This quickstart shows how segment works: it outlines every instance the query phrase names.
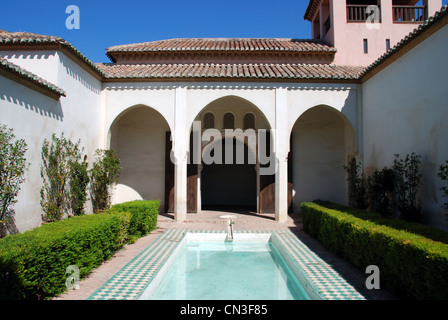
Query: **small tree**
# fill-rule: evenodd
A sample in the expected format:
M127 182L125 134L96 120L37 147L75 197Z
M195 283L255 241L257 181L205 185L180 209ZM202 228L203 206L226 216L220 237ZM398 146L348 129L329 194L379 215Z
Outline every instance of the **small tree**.
M0 237L3 237L6 233L7 225L13 217L14 212L12 209L13 204L17 202L15 199L20 190L20 185L25 181L24 174L28 167L28 163L26 163L25 153L27 150L27 145L25 140L21 139L13 141L15 137L13 130L4 125L0 125Z
M367 183L364 175L360 172L361 164L357 162L354 156L349 163L349 165L344 167L348 175L349 200L349 205L359 209L365 209L368 207L367 188Z
M421 201L418 196L421 180L420 166L421 162L421 156L414 153L410 155L408 153L404 159L400 159L399 154L395 154L393 169L396 177L396 192L398 204L398 208L401 218L411 221L420 222L422 217L421 216L422 206Z
M48 222L61 220L64 214L68 214L71 209L79 210L80 205L79 202L82 197L72 195L72 186L77 194L81 192L77 188L79 180L85 179L78 176L77 170L81 170L77 164L82 160L81 152L84 150L80 145L80 140L75 144L64 136L63 132L59 138L53 133L51 143L45 139L42 148L42 157L41 176L43 179L43 186L40 191L41 197L41 205L44 212L43 219Z
M90 195L94 211L105 210L110 207L110 200L111 196L110 192L110 188L113 184L117 183L122 169L120 160L114 150L102 150L100 149L95 152L96 158L92 167L89 171L90 185Z
M443 191L443 196L448 198L448 159L445 163L445 164L440 165L439 169L438 176L444 183L445 185L440 188L441 191ZM448 212L448 202L445 202L442 207Z
M393 214L394 192L394 182L395 178L394 171L389 168L385 167L380 171L376 170L373 174L369 176L368 181L368 188L370 207L372 211L377 212L384 216L389 216Z
M87 200L87 186L89 182L88 172L87 165L88 167L87 158L85 155L83 161L76 161L80 159L73 159L70 164L70 207L74 215L77 216L84 214L84 205Z

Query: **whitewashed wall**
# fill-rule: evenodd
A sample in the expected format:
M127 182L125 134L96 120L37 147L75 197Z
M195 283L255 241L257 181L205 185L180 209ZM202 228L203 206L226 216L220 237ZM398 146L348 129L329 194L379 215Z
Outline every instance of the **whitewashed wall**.
M447 73L448 41L448 26L445 26L388 66L363 84L362 89L362 97L364 132L364 163L366 170L373 168L381 169L385 166L392 166L395 153L403 155L414 152L422 156L422 166L423 182L420 195L422 200L425 217L429 224L442 227L448 230L448 224L444 217L444 212L441 207L448 199L442 197L440 189L441 183L437 175L439 166L448 159L448 128L447 124L448 114L448 102L447 98L448 90Z
M95 150L99 145L98 137L102 135L100 128L101 90L101 82L88 73L78 64L60 52L53 51L24 53L12 53L7 51L0 52L1 56L65 90L68 95L56 101L8 79L0 76L0 123L5 124L14 130L15 137L25 139L28 145L27 160L31 164L26 174L26 180L14 206L16 224L18 231L24 231L40 225L42 212L40 204L40 189L42 185L42 180L40 176L41 150L44 139L50 139L53 132L58 135L62 132L75 143L79 138L91 163Z

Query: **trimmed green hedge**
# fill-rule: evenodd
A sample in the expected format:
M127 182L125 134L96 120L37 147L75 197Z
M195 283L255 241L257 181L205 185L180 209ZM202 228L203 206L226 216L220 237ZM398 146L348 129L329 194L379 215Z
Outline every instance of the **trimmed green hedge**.
M67 277L66 268L71 265L79 266L80 278L85 277L93 269L112 256L114 252L124 245L127 237L127 231L131 218L129 213L113 211L108 213L88 215L70 218L62 221L50 223L21 234L8 236L0 241L0 299L43 299L55 296L65 291Z
M139 201L132 201L120 204L113 205L111 209L123 212L127 212L131 213L131 219L129 228L128 233L130 236L139 237L143 236L156 229L157 223L157 219L160 205L160 201L156 200L147 201L141 200Z
M378 220L374 214L366 213L364 218L369 217L371 219L362 219L346 212L325 207L316 203L301 203L304 230L332 252L349 260L364 272L367 266L372 265L378 266L380 270L380 281L381 287L412 299L448 299L448 244L432 240L421 235L403 230L399 230L387 224L386 220Z
M76 265L79 269L81 279L88 275L93 269L109 258L126 243L146 234L156 228L159 205L159 201L134 201L114 206L102 214L85 215L47 224L24 233L8 236L0 241L0 300L41 299L45 299L56 296L66 291L66 280L71 274L66 274L66 268L71 265Z

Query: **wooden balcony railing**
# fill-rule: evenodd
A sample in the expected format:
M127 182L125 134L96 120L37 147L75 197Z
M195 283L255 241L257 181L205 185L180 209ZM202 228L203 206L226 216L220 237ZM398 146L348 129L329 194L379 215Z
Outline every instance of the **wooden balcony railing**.
M381 18L379 7L378 6L376 12L378 15L378 17L374 17L375 13L371 10L367 10L369 6L370 5L347 5L347 21L350 22L365 22L369 19L373 20L375 18L379 20L378 22L380 22Z
M393 5L393 21L396 23L419 23L425 21L427 18L427 11L425 6L403 6Z

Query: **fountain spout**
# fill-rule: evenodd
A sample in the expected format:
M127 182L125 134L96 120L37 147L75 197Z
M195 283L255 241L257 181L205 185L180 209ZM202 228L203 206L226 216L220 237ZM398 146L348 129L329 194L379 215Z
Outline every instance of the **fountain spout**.
M227 236L225 241L228 242L232 242L233 240L233 228L234 220L232 220L236 217L229 215L223 215L225 216L220 216L220 218L225 219L227 219Z

